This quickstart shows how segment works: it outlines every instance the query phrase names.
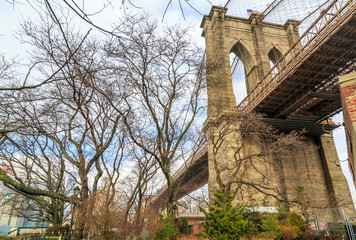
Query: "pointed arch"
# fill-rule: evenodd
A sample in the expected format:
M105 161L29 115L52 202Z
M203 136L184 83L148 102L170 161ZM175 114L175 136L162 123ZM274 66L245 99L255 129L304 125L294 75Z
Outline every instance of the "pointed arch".
M268 56L271 69L272 68L276 65L283 56L282 52L275 46L273 46L268 53ZM277 67L273 69L273 72L271 72L275 75L277 75L281 69L281 65L277 65Z
M237 41L231 48L230 53L230 62L233 90L236 100L236 104L239 104L247 94L252 89L252 85L249 80L253 74L252 74L254 67L254 61L252 55L248 49L241 41Z
M275 46L273 46L268 53L269 60L273 63L274 66L280 59L281 59L283 55L281 51Z
M254 65L254 62L252 56L249 51L241 41L237 41L232 47L230 51L230 53L234 53L242 62L244 66L245 72L247 74L250 72Z

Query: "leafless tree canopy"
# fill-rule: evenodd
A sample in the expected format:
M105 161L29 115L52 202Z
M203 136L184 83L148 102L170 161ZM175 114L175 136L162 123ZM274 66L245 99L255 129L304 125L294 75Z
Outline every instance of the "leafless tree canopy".
M54 216L59 213L63 214L63 209L59 210L59 205L52 202L60 201L65 202L75 202L79 200L72 197L72 188L76 185L81 185L81 193L79 199L86 199L91 193L96 191L100 178L105 172L113 182L117 181L119 167L122 159L125 135L124 131L119 131L121 124L119 115L114 111L107 99L91 87L92 82L98 82L102 78L100 71L105 65L100 50L100 43L93 38L87 40L87 34L82 34L74 31L69 22L56 23L45 13L39 25L27 20L22 26L22 36L24 42L33 46L35 50L31 54L32 70L36 69L36 75L42 84L35 87L7 88L1 91L1 96L5 101L1 110L2 133L1 157L13 171L13 177L1 172L1 178L10 189L21 193L27 197L36 201L47 212L53 215L53 223L61 223L63 216ZM71 186L67 184L69 179L73 179Z
M121 76L125 84L113 82L114 85L122 84L114 88L119 90L121 94L120 106L125 106L121 109L116 108L122 117L127 130L133 142L157 162L164 175L170 189L169 203L173 201L173 190L172 165L179 159L187 158L187 154L194 145L198 135L193 127L197 119L204 109L201 93L205 90L205 68L203 56L203 51L192 43L189 38L189 29L183 29L177 26L159 29L156 22L150 20L145 16L138 17L128 16L116 27L121 37L112 37L105 47L107 53L112 64L110 68Z
M35 202L40 209L49 214L48 220L55 224L62 223L65 218L64 211L68 203L77 204L78 229L84 229L84 219L89 218L95 213L96 192L104 188L109 195L107 201L119 198L125 199L125 206L121 210L127 222L129 218L129 211L136 210L139 216L153 191L156 171L161 170L170 188L169 203L173 201L172 165L185 161L194 150L198 148L195 144L198 135L195 126L200 115L204 110L204 100L201 95L205 88L205 79L203 51L191 42L189 36L189 29L183 29L178 26L167 28L159 28L156 22L145 16L125 16L117 26L115 31L121 36L111 35L105 41L91 36L90 31L82 33L63 17L66 14L55 12L47 2L47 12L42 14L40 23L25 21L22 26L21 37L23 42L32 46L29 62L32 63L26 76L14 85L4 85L0 92L0 96L3 101L0 108L1 125L0 138L0 157L13 171L13 175L0 171L0 178L8 188ZM11 79L17 73L11 68L12 64L3 58L0 74L2 78ZM126 180L121 177L129 175L121 170L127 166L135 171ZM79 196L73 196L73 189L77 184L81 190ZM131 184L125 186L119 184L129 179ZM87 201L91 204L79 204Z

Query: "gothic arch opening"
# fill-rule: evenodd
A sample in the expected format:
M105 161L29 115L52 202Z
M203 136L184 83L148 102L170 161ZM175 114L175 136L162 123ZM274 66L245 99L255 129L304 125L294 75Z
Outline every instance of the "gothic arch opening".
M275 47L274 47L269 51L268 56L269 58L272 63L275 64L281 59L283 55L282 55L281 51L280 51Z
M247 94L251 89L249 80L251 73L253 69L253 60L251 55L248 51L246 47L239 42L237 42L232 48L229 55L230 59L230 63L232 80L233 90L236 100L236 104L238 104L245 98Z
M281 59L283 55L282 54L276 47L273 47L268 53L269 61L271 69L272 68L273 68L276 63ZM274 72L276 75L279 71L280 70L279 67L278 67L274 69Z

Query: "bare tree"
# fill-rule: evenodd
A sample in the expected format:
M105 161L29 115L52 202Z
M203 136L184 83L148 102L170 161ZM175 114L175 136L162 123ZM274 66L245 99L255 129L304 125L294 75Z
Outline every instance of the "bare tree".
M100 179L104 176L109 179L110 190L106 201L113 201L120 173L120 167L125 156L126 131L132 141L140 150L136 151L137 169L137 187L133 188L132 199L127 205L127 209L132 209L135 204L140 215L148 184L157 170L157 163L165 178L169 189L167 204L168 209L172 209L175 188L172 176L175 164L179 164L189 157L195 148L195 140L198 135L194 125L204 110L204 100L201 94L205 89L205 64L202 50L192 43L189 34L189 29L182 29L178 26L166 28L161 32L156 23L147 17L126 16L118 26L105 47L107 56L102 55L101 43L85 34L74 31L72 26L61 18L49 2L45 1L49 14L44 14L39 25L29 21L23 24L23 41L37 49L31 53L32 69L36 69L37 84L27 85L28 80L23 81L22 85L6 86L0 92L2 98L8 100L1 108L2 123L12 123L1 127L5 130L1 134L1 156L14 172L13 177L0 171L0 179L11 189L35 201L46 211L52 214L52 222L56 223L62 221L60 216L56 216L60 203L71 202L79 205L78 228L84 230L84 220L95 213L95 195ZM71 189L66 187L66 180L71 176L81 188L79 197L72 196ZM85 201L92 195L94 200L88 205L78 204Z
M293 132L287 133L279 132L270 125L262 121L261 115L255 114L250 114L232 113L224 122L215 128L215 133L208 134L208 140L213 149L209 156L212 160L212 173L216 183L215 188L222 190L225 195L231 195L242 204L251 204L251 200L254 201L257 196L265 196L281 202L288 208L291 202L286 195L286 189L283 184L283 179L277 179L273 185L268 179L278 177L283 178L281 163L277 161L276 154L284 154L289 155L293 154L292 147L307 147L303 141L303 132ZM227 159L222 162L221 159Z
M85 232L89 232L94 239L110 239L117 238L140 237L143 233L150 234L159 229L154 225L159 224L158 218L158 214L150 209L147 202L152 196L154 189L152 185L154 183L153 179L157 171L157 164L145 153L141 151L142 155L132 149L124 154L129 154L122 160L123 162L127 162L130 167L126 170L130 173L123 173L124 177L120 179L109 173L113 171L107 171L104 176L98 190L94 193L86 200L80 203L91 207L85 220ZM122 176L118 170L117 176ZM153 229L148 231L150 225ZM151 222L154 218L155 223Z
M8 175L1 171L0 178L9 188L34 200L53 216L52 223L60 223L57 217L59 204L53 204L58 201L75 203L86 199L97 190L98 183L103 174L103 167L112 174L117 172L120 164L122 155L124 132L119 125L121 116L114 111L110 103L102 95L97 93L91 86L95 81L97 86L103 77L100 73L103 65L98 41L92 40L83 42L87 35L74 32L72 26L62 21L60 25L53 21L48 15L44 15L41 25L37 25L32 22L25 22L23 26L23 40L34 46L36 50L31 54L34 63L38 63L37 68L38 78L42 77L48 79L56 71L56 80L40 86L19 91L1 91L2 97L8 100L8 105L2 108L3 122L10 120L20 128L13 128L4 136L5 140L1 146L2 157L14 172L13 176ZM73 197L69 189L65 186L68 176L76 180L77 184L81 186L81 192L79 198ZM87 209L82 210L84 216ZM112 175L110 180L116 179Z
M137 221L144 221L140 215L142 211L148 207L148 202L152 197L154 193L155 189L154 190L155 185L159 180L155 179L158 169L158 165L153 156L143 151L135 146L133 146L130 159L130 163L132 164L132 172L126 178L121 180L122 183L120 188L122 192L126 195L125 207L123 209L124 214L124 218L127 222L130 212L134 211L138 214L136 214Z
M20 193L13 191L8 191L4 193L0 193L0 204L2 207L2 214L6 214L10 216L16 216L20 218L26 219L32 222L42 222L43 224L48 222L52 223L57 222L57 224L61 224L68 220L68 216L66 213L65 209L69 207L69 203L62 201L54 199L47 199L52 203L49 205L41 205L36 201ZM56 211L56 214L53 212Z
M182 200L181 198L181 202L182 203L178 202L178 206L180 203L182 207L185 211L190 212L199 212L200 207L204 208L208 208L206 207L209 206L209 201L208 186L206 185L201 188L191 193L186 195Z
M105 239L109 240L118 238L123 239L146 238L151 240L154 236L155 232L159 230L162 226L159 220L159 216L156 212L149 208L141 209L140 215L142 219L136 218L137 211L131 214L127 220L126 215L123 209L122 210L120 195L117 195L114 199L108 196L113 196L111 192L106 189L103 189L98 191L82 204L93 205L94 209L92 216L86 219L86 230L90 235L91 239ZM93 200L95 196L95 204L89 202Z
M152 157L158 164L167 182L168 192L167 206L171 210L174 197L174 184L172 174L172 166L178 161L188 157L190 150L193 149L198 135L194 128L197 119L204 110L204 102L201 96L205 89L205 63L203 58L204 52L190 41L189 29L182 29L178 26L163 28L161 34L156 22L151 20L146 16L126 16L116 28L122 38L112 37L106 46L106 50L113 64L112 68L124 79L124 86L116 87L116 89L122 89L125 103L125 109L115 108L120 114L131 138L134 143Z

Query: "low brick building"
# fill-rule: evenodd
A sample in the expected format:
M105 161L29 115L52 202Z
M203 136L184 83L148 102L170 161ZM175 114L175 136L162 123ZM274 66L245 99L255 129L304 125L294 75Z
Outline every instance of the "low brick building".
M179 217L187 219L189 228L191 232L191 234L197 235L201 233L204 229L203 225L201 224L205 222L205 215L201 212L183 212L185 213L181 213Z
M356 72L352 72L354 73L347 74L339 78L339 83L341 95L341 100L343 109L343 113L345 128L347 144L348 152L349 165L351 169L353 175L353 179L355 183L355 165L354 154L356 150L356 136L355 132L356 126L356 97L355 93L356 85Z

